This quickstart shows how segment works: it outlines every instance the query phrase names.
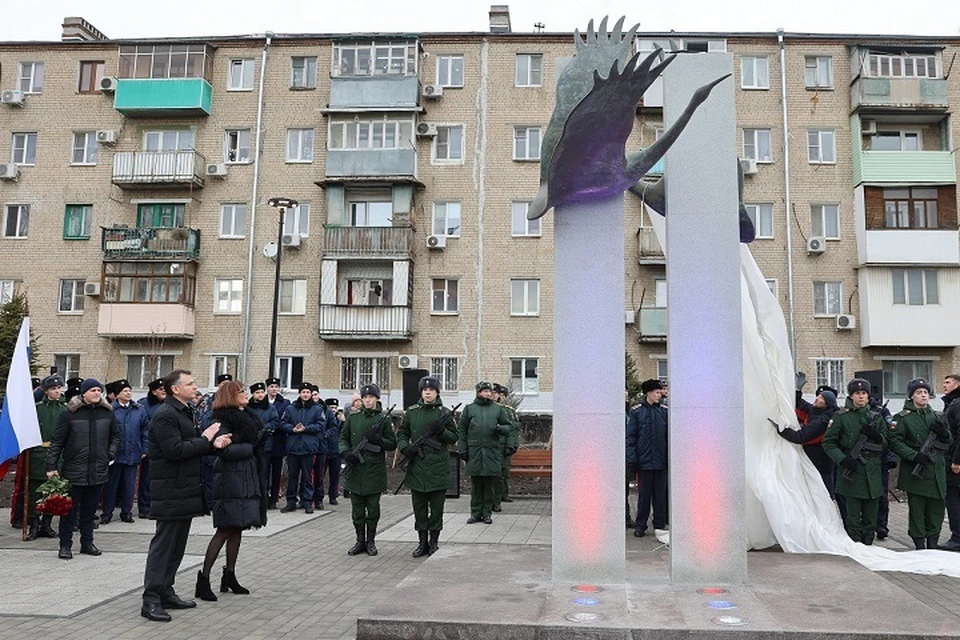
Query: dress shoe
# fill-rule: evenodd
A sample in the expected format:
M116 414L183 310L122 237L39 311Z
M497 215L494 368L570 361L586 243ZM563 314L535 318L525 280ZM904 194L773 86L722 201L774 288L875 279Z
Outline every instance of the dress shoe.
M508 496L504 496L501 498L501 502L509 503L514 502L514 500Z
M279 510L282 513L289 513L294 512L298 509L296 505L288 505Z
M99 524L105 525L109 525L112 520L112 515L110 516L101 516L99 520ZM97 522L95 519L95 523Z
M314 513L314 508L311 506L306 506L304 509L305 514L310 514Z
M645 536L646 534L645 530L641 530L635 529L633 535L636 537L640 538Z
M58 558L66 560L74 558L73 557L72 551L70 547L61 547L58 554Z
M495 512L501 512L502 510L501 506L499 505L495 505L492 507L492 511Z
M103 553L99 549L92 541L88 543L81 543L80 549L80 553L82 554L94 556L99 556Z
M939 546L939 549L949 551L953 551L955 552L960 551L960 542L955 541L951 538L946 541L943 545Z
M466 524L472 524L476 523L481 522L481 518L479 517L474 516L470 516L466 522Z
M176 594L162 602L162 607L168 609L188 609L195 608L197 605L195 601L191 600L183 600Z
M329 504L334 506L338 505L338 502L336 498L334 497L335 498L331 498L330 497Z
M151 604L144 604L141 608L141 616L148 619L148 620L160 622L167 622L171 621L171 617L160 604L153 603Z
M120 516L120 520L125 523L132 523L135 521L133 515L131 514L121 514Z
M482 519L482 520L484 524L492 524L492 518L489 516L487 516Z

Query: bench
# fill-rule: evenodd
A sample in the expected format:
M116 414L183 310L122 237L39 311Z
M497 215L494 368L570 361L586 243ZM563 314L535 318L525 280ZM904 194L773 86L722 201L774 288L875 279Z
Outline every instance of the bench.
M510 475L518 477L552 477L552 449L520 449L511 457L511 464Z

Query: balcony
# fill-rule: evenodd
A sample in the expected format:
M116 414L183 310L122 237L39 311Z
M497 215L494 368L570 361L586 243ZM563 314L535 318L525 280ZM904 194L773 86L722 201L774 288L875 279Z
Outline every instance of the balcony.
M319 337L325 340L410 340L413 335L411 328L412 311L410 307L402 306L369 306L320 304Z
M375 75L373 76L331 76L330 96L327 111L375 109L418 109L420 87L419 78L415 75Z
M328 150L326 160L326 178L376 177L381 178L400 177L415 178L417 173L417 159L416 150L412 148L400 148L402 149Z
M211 114L212 87L204 78L147 79L122 78L118 79L114 99L114 108L127 117L203 117Z
M667 336L667 307L645 307L640 309L639 322L639 338L640 342L666 342Z
M866 267L858 270L859 315L860 347L935 347L953 348L960 343L960 323L956 322L960 309L960 269L937 269L938 302L934 304L894 304L894 290L892 272L889 267Z
M869 151L857 149L854 155L854 185L862 183L871 184L894 183L925 184L951 184L957 182L957 170L954 154L949 151Z
M665 265L665 255L655 231L653 227L641 227L638 232L639 250L639 264L644 265L650 265L654 264Z
M901 109L905 110L926 109L946 110L949 105L947 86L947 81L943 79L904 77L875 78L857 77L851 88L851 111L876 109L891 110Z
M148 228L104 227L102 231L102 250L105 258L112 259L126 258L143 259L169 259L181 261L198 259L200 247L200 230L185 227L169 228Z
M159 151L119 152L114 155L112 181L123 189L149 188L204 187L205 157L195 151L184 151Z
M181 304L100 303L99 307L98 326L98 334L103 337L120 338L169 338L192 339L195 333L194 324L194 308Z
M906 265L910 264L960 266L960 239L956 230L920 230L916 229L904 230L889 229L891 230L865 230L863 251L858 252L860 265L874 265L883 264Z
M408 259L412 253L412 245L414 237L413 227L327 227L324 232L323 251L323 258L345 258Z

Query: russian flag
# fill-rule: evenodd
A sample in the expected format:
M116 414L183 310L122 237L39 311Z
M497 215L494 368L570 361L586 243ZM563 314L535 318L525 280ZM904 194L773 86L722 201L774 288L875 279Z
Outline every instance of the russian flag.
M25 450L42 444L41 436L32 388L29 349L29 318L25 317L22 323L10 367L0 418L0 479L6 474L11 460Z

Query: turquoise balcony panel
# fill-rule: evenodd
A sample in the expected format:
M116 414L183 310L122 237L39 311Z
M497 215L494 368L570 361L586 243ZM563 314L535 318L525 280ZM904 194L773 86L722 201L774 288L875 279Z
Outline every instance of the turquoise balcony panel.
M128 117L199 117L211 115L212 86L203 78L180 78L178 79L118 79L114 100L114 108Z
M862 183L887 183L936 184L955 183L957 179L957 170L954 154L948 151L861 151Z

